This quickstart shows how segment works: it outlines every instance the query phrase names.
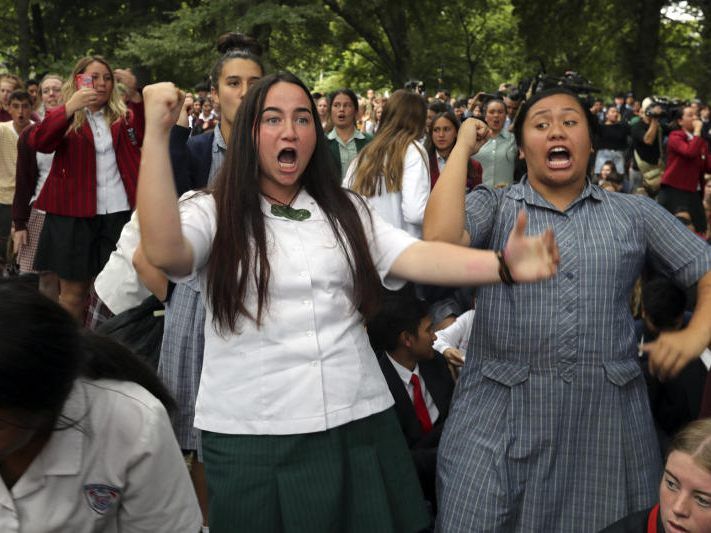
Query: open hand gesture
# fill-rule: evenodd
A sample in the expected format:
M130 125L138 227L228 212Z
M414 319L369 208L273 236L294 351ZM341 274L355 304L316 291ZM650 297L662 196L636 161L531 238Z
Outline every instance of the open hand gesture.
M527 220L526 211L520 210L515 225L510 234L504 250L504 259L515 282L531 282L552 277L556 273L560 258L558 248L552 230L548 229L542 234L535 236L526 236L525 231Z

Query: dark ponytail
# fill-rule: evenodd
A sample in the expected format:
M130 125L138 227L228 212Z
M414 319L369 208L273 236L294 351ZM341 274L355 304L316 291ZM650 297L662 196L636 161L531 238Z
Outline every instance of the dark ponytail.
M34 288L15 281L1 281L0 286L0 408L21 409L34 413L44 414L53 420L57 420L76 380L81 377L92 379L109 379L134 382L142 386L159 399L170 413L176 404L150 367L127 349L109 338L82 331L72 316L60 306L42 295Z

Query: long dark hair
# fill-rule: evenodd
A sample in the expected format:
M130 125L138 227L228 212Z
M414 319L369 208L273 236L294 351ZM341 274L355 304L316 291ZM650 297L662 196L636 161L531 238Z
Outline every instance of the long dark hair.
M260 325L268 298L270 271L264 217L261 209L258 143L259 124L266 96L272 86L280 82L291 83L301 88L309 99L316 135L316 148L300 179L303 188L313 197L326 217L342 250L346 254L354 284L354 299L360 312L368 318L379 305L380 282L369 252L367 238L355 202L364 205L363 200L341 188L338 169L328 147L315 106L305 85L293 74L282 72L269 75L256 82L249 90L239 108L225 161L217 177L213 193L217 209L217 228L207 268L207 293L213 314L214 325L220 333L237 332L237 321L240 316L247 317ZM248 288L253 283L257 290L257 304L256 317L244 304Z
M174 407L175 403L152 369L124 347L108 338L80 330L74 318L60 306L39 293L36 289L18 281L2 281L0 285L0 408L21 409L42 415L51 424L57 421L76 380L81 377L92 379L111 379L136 382L156 396L170 412Z

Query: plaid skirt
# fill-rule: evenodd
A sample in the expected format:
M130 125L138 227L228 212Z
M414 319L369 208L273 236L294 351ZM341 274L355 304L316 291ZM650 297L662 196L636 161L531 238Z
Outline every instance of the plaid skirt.
M385 411L323 432L294 435L230 435L202 432L203 452L208 484L210 529L212 533L230 533L240 531L255 533L279 532L360 533L416 533L428 527L430 520L411 457L392 408Z
M45 220L45 212L31 208L30 216L26 227L27 231L27 244L20 247L17 255L17 259L21 273L35 273L34 266L34 261L40 234Z

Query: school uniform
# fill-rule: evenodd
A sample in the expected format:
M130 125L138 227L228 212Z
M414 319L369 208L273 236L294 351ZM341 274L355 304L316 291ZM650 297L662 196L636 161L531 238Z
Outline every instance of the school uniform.
M56 272L62 279L85 281L94 277L101 271L117 241L121 230L128 221L135 202L144 121L142 104L130 104L130 112L123 118L106 125L103 109L94 113L87 111L85 123L76 131L70 128L71 118L66 116L65 105L48 111L44 120L28 135L28 143L34 150L45 153L55 152L50 173L33 207L47 212L35 261L36 269Z
M167 413L159 401L139 385L131 382L80 379L76 382L63 410L58 426L47 443L22 476L10 490L0 481L0 530L4 533L40 533L65 531L75 533L110 533L122 531L153 533L161 531L180 533L196 533L201 526L201 515L188 473L173 434Z
M368 341L367 334L353 300L353 282L346 259L322 210L304 189L293 202L294 209L308 209L312 215L304 221L295 221L272 214L270 204L262 197L262 207L269 243L270 277L269 304L259 329L251 319L238 318L235 334L220 335L214 327L211 307L206 306L204 359L195 413L195 426L200 429L210 497L210 531L418 531L429 524L417 478L392 409L393 400ZM183 234L193 249L195 274L200 281L205 299L206 267L216 229L216 207L213 195L204 194L180 201ZM355 198L376 269L387 288L398 289L403 283L387 276L394 261L416 239L386 224L373 212L371 225L366 208ZM244 305L256 316L256 289L248 288Z
M407 442L426 498L434 504L436 500L435 495L436 461L437 449L442 431L448 412L455 384L447 366L447 362L441 354L437 353L433 359L420 361L413 371L408 370L394 360L386 353L378 353L378 361L395 403L395 409L400 426ZM414 387L412 381L412 374L416 374L432 426L428 432L424 430L417 416L414 404Z

